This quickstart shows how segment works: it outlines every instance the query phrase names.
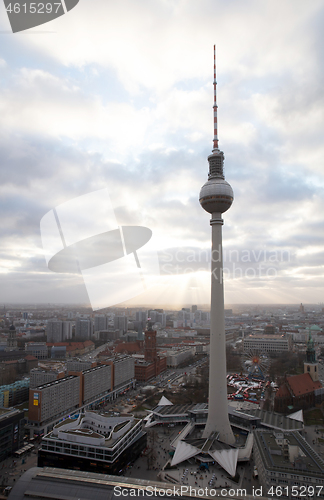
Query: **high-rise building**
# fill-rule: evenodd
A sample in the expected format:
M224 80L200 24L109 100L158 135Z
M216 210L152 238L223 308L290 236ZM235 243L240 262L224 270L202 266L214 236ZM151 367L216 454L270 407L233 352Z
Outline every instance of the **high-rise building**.
M94 322L94 332L107 330L108 324L108 320L107 316L103 315L95 315Z
M80 381L78 376L67 376L67 377L47 383L34 389L30 389L29 394L29 422L37 424L48 421L72 411L78 408L79 404Z
M91 323L90 319L83 319L77 318L76 323L75 334L76 338L81 338L85 340L87 340L91 338L91 332L92 328L91 327Z
M0 432L1 436L0 447L0 461L2 461L13 454L16 451L23 446L24 436L24 425L25 421L24 416L24 412L14 408L6 409L2 408L0 418Z
M91 401L100 396L104 396L108 392L112 390L112 366L109 364L105 365L102 365L83 371L83 404Z
M212 240L211 267L211 310L210 333L210 355L208 419L202 436L207 439L219 432L219 439L228 444L235 444L235 438L229 422L228 409L226 375L226 353L224 309L223 272L222 241L222 227L223 223L222 214L231 207L233 200L233 191L231 187L225 180L223 167L224 161L224 153L220 151L218 145L216 85L216 51L214 47L214 133L212 154L208 156L209 168L208 180L201 189L199 199L202 208L211 214Z
M137 311L136 314L136 321L142 322L146 322L148 317L147 311Z
M66 364L67 370L69 372L79 372L90 369L92 367L93 363L92 361L80 360L76 358L70 360L67 360Z
M115 316L114 319L114 329L121 331L124 333L126 333L128 329L128 318L125 316Z
M72 327L73 329L72 322L70 321L63 321L62 330L62 339L63 343L64 341L72 339Z
M17 349L16 329L13 324L9 327L9 330L7 342L7 346L6 350L10 350L9 351Z
M58 320L48 320L47 325L46 331L47 335L47 342L51 342L55 343L62 342L63 338L63 322Z
M157 311L153 310L149 310L148 313L148 318L154 323L156 320Z
M62 321L54 319L50 319L52 320L48 320L47 325L46 331L47 335L47 342L57 343L72 339L72 321Z
M37 368L30 370L30 383L29 387L32 389L58 379L64 377L65 374L63 370L56 367L49 367L51 366L45 367L44 366Z
M114 390L122 386L127 382L131 381L135 377L134 359L132 356L124 355L120 355L113 358L113 366L114 364L113 373L113 386Z
M156 322L161 324L161 326L163 329L166 325L166 313L157 313L156 318Z

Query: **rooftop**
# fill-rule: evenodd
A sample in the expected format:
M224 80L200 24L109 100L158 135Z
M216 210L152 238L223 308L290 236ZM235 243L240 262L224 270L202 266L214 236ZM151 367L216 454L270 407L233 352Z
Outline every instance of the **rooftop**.
M50 468L35 468L29 470L18 480L10 494L10 499L15 500L21 500L35 498L46 498L50 500L64 499L68 498L72 499L81 498L85 500L111 500L115 498L114 491L115 486L126 491L122 498L130 498L137 494L138 497L143 497L143 490L149 486L153 489L155 487L163 492L167 490L172 492L173 486L168 483L116 476L86 472L75 470L69 470ZM175 499L180 497L175 493L174 495L168 495L168 498ZM183 499L190 498L189 489L188 490L188 495L181 495ZM191 494L196 498L197 492ZM200 498L209 498L204 495Z
M322 459L301 436L298 432L287 433L264 430L256 430L254 433L254 438L267 469L272 471L285 472L296 474L302 473L303 475L314 476L324 479L324 462Z
M294 395L295 396L299 396L313 392L314 390L322 387L321 381L313 381L309 373L304 373L304 374L287 377L287 381Z
M54 386L55 384L59 384L63 382L71 379L78 378L77 376L73 375L69 375L69 376L56 380L41 385L34 389L37 390L41 390L45 388L47 388L51 386Z

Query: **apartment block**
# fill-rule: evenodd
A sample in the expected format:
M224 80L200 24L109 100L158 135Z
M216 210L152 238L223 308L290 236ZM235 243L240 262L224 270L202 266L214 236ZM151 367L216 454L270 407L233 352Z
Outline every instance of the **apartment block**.
M67 412L75 410L79 406L80 386L80 381L78 376L71 375L61 379L50 382L34 389L30 389L29 398L29 421L37 423L45 422L53 420L61 415L65 415Z

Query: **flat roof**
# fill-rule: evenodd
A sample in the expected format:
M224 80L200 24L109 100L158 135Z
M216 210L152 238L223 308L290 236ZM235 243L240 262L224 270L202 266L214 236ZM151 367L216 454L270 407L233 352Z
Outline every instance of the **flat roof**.
M165 496L166 489L172 493L174 484L131 478L73 470L52 468L47 467L43 468L34 467L30 469L21 476L15 484L10 494L10 500L29 500L35 498L46 498L50 500L82 498L84 500L112 500L117 497L114 493L114 488L119 486L119 489L128 489L128 493L123 494L121 498L133 498L137 490L145 490L148 486L162 490L162 496ZM190 494L181 496L183 499L197 497L196 491L190 496ZM179 500L179 496L175 493L167 496L171 499ZM138 491L138 498L146 497L139 491ZM208 499L211 498L203 495L198 497ZM159 496L158 493L153 496Z
M68 434L82 436L86 437L103 438L105 439L105 443L103 445L95 444L87 444L87 446L92 446L98 448L112 448L141 421L137 419L130 415L121 422L117 422L113 425L111 430L104 432L100 433L87 428L83 428L80 426L73 429L62 430L63 434ZM65 442L72 442L54 435L52 430L42 439L45 444L47 440ZM121 435L120 435L111 439L112 433L115 429L122 430L118 428L122 423L124 427L130 421L130 428L123 431ZM82 446L84 443L77 441L72 443ZM105 415L103 416L111 417L111 415ZM100 415L104 415L101 412ZM66 423L66 419L65 421L62 423ZM107 438L105 434L107 434Z
M79 378L78 377L77 375L69 375L69 376L52 381L41 385L33 389L31 389L35 391L39 390L52 386L53 386L56 384L58 384L67 380L75 378Z
M314 476L320 478L324 478L324 461L310 446L302 437L299 433L295 431L290 433L286 432L274 431L258 429L254 431L254 438L265 465L268 470L290 473L295 475L299 474L305 476ZM285 446L299 448L304 456L294 456L294 461L290 461L289 454L283 454L284 447L279 445L276 440L276 434L280 439L280 433L285 440Z
M0 420L6 420L4 419L9 418L12 416L20 414L24 414L24 412L15 408L1 408L0 411Z
M278 413L263 410L256 408L255 409L237 410L235 411L245 416L251 416L260 419L263 425L284 431L293 430L300 430L304 428L303 422L298 421Z
M195 404L188 404L186 405L168 405L158 406L153 409L152 412L158 414L167 416L168 415L172 416L179 415L188 415L189 411L194 409L197 405Z

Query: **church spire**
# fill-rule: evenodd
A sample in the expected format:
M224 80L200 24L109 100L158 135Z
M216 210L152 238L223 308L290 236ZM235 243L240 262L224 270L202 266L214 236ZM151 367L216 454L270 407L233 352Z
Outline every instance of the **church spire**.
M306 355L306 363L316 363L316 355L314 346L314 342L311 335L311 331L309 329L309 336L307 344Z

